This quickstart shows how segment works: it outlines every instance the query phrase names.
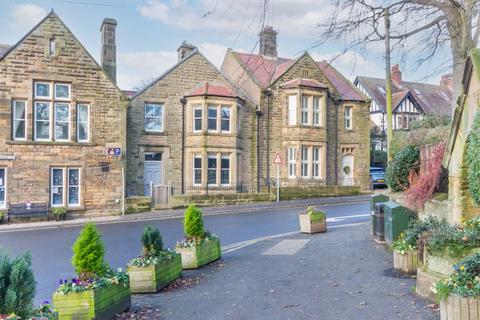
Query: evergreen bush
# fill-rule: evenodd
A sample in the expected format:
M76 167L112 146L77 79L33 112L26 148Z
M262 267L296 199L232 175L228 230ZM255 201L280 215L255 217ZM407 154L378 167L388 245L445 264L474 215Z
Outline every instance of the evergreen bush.
M141 240L143 247L143 254L146 256L151 256L158 255L163 249L163 243L161 235L158 229L148 225L144 229Z
M202 216L202 211L194 205L189 205L185 212L184 225L184 230L185 234L189 237L196 238L203 238L205 235L205 231Z
M101 236L94 223L87 223L84 227L73 246L73 252L72 263L78 276L85 279L96 276L100 277L105 275L105 274L109 268L104 260L105 251L103 242Z
M477 114L474 120L469 137L468 137L466 153L467 175L468 186L473 199L476 203L480 203L480 114Z
M33 301L36 290L36 284L31 266L31 257L29 253L19 257L12 259L7 255L3 253L0 253L0 314L14 314L22 318L28 318L31 314L33 307Z
M396 155L394 159L390 164L386 172L386 182L389 188L396 192L406 190L410 186L409 177L410 173L418 171L420 162L420 157L419 148L413 145L409 145L403 149Z

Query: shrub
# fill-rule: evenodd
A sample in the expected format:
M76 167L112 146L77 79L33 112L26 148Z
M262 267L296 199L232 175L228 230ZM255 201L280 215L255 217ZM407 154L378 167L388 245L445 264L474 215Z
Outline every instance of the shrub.
M431 231L432 231L440 226L440 221L434 217L429 216L422 221L419 220L410 222L409 228L403 232L398 239L393 242L392 248L398 251L403 254L406 251L418 249L419 243L423 237L426 237L425 233Z
M450 129L450 126L440 126L432 128L420 128L409 131L399 131L395 132L390 145L391 151L393 155L397 154L408 145L412 145L418 147L429 144L434 144L442 142L447 140Z
M431 165L428 171L419 176L413 184L406 190L406 201L417 209L422 209L426 201L432 199L434 194L435 193L440 190L443 176L443 171L442 162L445 149L445 145L444 144L437 148L431 160Z
M309 215L310 219L312 222L319 221L326 218L326 215L324 211L318 210L314 207L308 207L305 213Z
M141 240L143 247L143 254L146 256L154 256L160 253L163 249L163 245L162 238L158 229L151 226L146 226L144 230L142 235Z
M185 212L184 225L184 229L185 233L188 237L199 238L203 238L205 235L205 231L202 216L202 211L194 205L189 205Z
M73 251L72 264L74 267L77 274L81 278L85 279L97 276L104 276L109 267L104 260L105 251L103 242L102 241L101 236L94 223L87 223L84 227L73 246Z
M55 218L61 218L66 214L67 210L65 207L54 207L50 209L52 214Z
M442 222L430 235L427 242L427 249L430 254L438 256L447 255L455 258L462 257L471 252L471 250L480 246L480 229L474 226L476 222L468 223L466 221L465 225L471 225L474 227L466 227L452 226Z
M418 171L419 165L419 151L418 147L414 146L407 146L395 156L394 160L390 164L386 172L386 183L394 192L406 190L409 186L409 176L411 171Z
M19 257L12 259L6 254L0 253L0 314L9 314L13 313L22 318L28 318L32 311L33 305L33 300L36 290L36 284L31 266L31 257L29 253Z
M468 186L470 190L472 197L476 203L480 203L480 114L477 114L472 125L471 132L468 138L466 152L467 176Z
M442 127L449 126L451 122L451 117L447 116L431 115L426 115L421 118L422 119L417 120L412 123L412 129L416 129L423 128L429 129L438 127Z

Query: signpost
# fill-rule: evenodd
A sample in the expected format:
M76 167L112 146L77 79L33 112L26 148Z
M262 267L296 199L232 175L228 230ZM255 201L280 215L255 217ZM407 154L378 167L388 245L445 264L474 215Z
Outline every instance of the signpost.
M282 162L281 158L279 153L277 152L275 156L274 163L276 166L277 171L276 180L276 190L277 202L279 202L280 196L280 192L279 194L280 188L280 166Z

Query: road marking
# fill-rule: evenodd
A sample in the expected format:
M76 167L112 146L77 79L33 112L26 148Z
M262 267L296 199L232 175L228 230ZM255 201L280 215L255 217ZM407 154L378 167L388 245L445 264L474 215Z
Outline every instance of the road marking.
M281 241L272 247L265 251L262 255L294 255L300 250L309 242L310 242L310 239L286 239Z

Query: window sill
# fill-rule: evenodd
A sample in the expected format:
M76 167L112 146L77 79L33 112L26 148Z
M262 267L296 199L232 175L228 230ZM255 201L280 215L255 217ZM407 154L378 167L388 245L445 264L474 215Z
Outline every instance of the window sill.
M92 147L97 145L94 143L89 142L85 143L81 142L75 142L71 141L71 142L66 141L62 142L54 141L42 141L22 140L10 140L6 141L7 146L8 145L47 145L62 146L83 147L85 146Z
M152 135L163 136L167 134L163 131L162 132L152 131L148 131L144 130L140 133L143 135Z
M230 132L214 132L208 131L210 132L190 132L186 134L189 136L214 136L231 137L236 137L237 135L237 134Z
M323 126L309 125L305 125L301 124L303 125L288 125L287 124L288 128L292 128L309 129L322 129L326 128Z

